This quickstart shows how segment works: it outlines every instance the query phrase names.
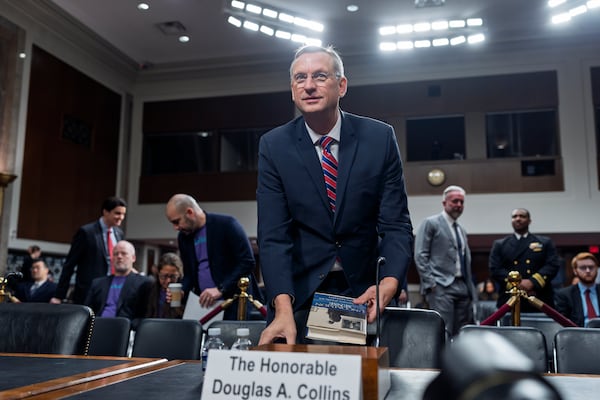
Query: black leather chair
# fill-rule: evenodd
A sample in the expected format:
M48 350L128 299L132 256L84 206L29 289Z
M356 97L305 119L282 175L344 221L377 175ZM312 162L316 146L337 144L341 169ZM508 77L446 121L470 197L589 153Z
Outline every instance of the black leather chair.
M556 400L561 400L560 393L536 369L533 362L509 340L501 335L502 331L497 331L484 327L463 330L453 340L452 344L445 349L442 359L442 368L440 372L427 387L422 400L489 400L493 399L514 400L531 400L535 399Z
M249 338L253 346L258 345L260 336L266 325L266 321L251 320L247 321L220 320L212 322L209 326L209 328L221 328L221 338L227 347L230 348L237 338L236 332L237 328L248 328L250 332Z
M75 355L87 355L94 319L94 313L89 307L81 305L65 304L58 305L46 303L0 303L0 352Z
M202 336L202 326L198 321L194 320L166 319L154 318L141 319L137 328L134 340L132 354L133 357L152 357L172 359L193 360L199 360L200 356Z
M600 329L580 328L563 328L557 332L554 339L555 353L555 368L557 373L588 374L600 374Z
M536 372L544 373L549 371L547 348L545 338L543 334L539 329L528 327L500 326L502 327L493 326L467 325L461 328L460 333L475 331L487 331L499 334L514 345L520 351L533 361ZM482 348L481 351L484 352L487 350Z
M563 326L549 317L530 317L526 314L521 316L521 326L526 327L532 327L540 330L544 335L546 341L547 353L550 358L550 361L552 361L553 348L553 343L554 337L557 332L563 328Z
M130 333L131 323L129 319L122 317L116 317L112 318L104 317L95 318L94 326L92 332L88 355L103 356L127 356Z
M387 307L381 315L381 324L380 347L388 347L391 367L408 368L441 368L441 355L446 342L445 324L440 314L433 310Z
M588 328L600 328L600 318L593 318L589 320L586 326Z

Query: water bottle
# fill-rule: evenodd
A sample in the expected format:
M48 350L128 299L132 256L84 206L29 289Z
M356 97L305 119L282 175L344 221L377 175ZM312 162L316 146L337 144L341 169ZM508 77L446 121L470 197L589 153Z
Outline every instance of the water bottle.
M249 350L249 349L252 345L252 344L249 338L249 329L247 328L238 328L236 331L237 336L237 340L234 343L231 348L231 350Z
M210 350L217 349L226 349L226 346L220 337L221 333L221 328L208 328L208 338L204 345L202 349L201 357L202 363L202 370L204 371L206 370L208 353Z

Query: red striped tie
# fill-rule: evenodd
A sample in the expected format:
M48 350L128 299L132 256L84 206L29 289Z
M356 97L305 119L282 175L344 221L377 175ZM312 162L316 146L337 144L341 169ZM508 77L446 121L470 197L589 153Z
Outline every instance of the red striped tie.
M338 163L330 150L330 146L335 140L329 136L325 136L320 139L320 144L322 148L322 158L321 160L326 188L331 210L335 213L336 205L336 191L337 171Z
M586 289L584 293L585 293L585 297L587 309L588 311L587 313L588 319L597 318L597 315L590 297L590 289Z
M112 229L110 227L107 231L107 247L108 253L110 260L110 264L111 274L113 274L114 276L115 271L113 262L112 261L113 245L111 233L112 233Z

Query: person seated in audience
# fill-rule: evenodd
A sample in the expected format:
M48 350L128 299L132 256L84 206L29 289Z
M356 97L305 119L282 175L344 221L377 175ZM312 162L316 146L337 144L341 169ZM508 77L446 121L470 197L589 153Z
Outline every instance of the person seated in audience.
M487 279L484 283L481 291L479 294L479 300L484 301L497 301L499 296L498 292L497 292L495 284L491 279Z
M574 275L580 279L578 283L562 289L556 292L555 299L556 310L582 328L586 325L589 319L599 317L599 307L598 296L600 292L600 284L595 283L598 273L598 260L593 254L586 252L581 252L574 257L571 263Z
M42 252L40 246L35 245L28 247L27 252L24 258L23 264L21 268L21 272L23 275L22 282L33 282L33 278L31 272L31 268L33 264L33 260L36 260L40 258Z
M33 280L20 283L17 287L15 294L16 299L12 298L12 302L49 302L53 296L57 286L57 284L48 280L49 273L49 269L43 260L39 259L33 259L30 268L30 275Z
M181 318L183 314L183 305L178 307L171 307L171 302L172 296L169 288L169 284L179 282L183 275L183 266L180 257L174 253L166 253L160 257L156 270L156 280L151 291L146 316L154 318Z
M84 304L90 307L99 317L125 317L131 319L141 318L145 317L152 281L148 277L133 272L133 265L136 259L134 246L130 242L122 240L117 243L113 250L112 261L115 270L114 275L100 277L93 280Z

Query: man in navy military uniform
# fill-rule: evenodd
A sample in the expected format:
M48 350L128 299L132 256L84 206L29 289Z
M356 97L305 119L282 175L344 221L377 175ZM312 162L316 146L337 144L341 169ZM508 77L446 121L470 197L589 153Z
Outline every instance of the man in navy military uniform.
M559 268L559 260L553 242L547 237L533 234L528 231L531 220L529 211L520 207L512 211L512 225L514 233L504 238L495 241L490 254L489 265L492 277L498 284L500 288L500 296L497 303L499 307L508 300L510 294L504 293L508 287L508 282L507 278L510 271L518 271L522 278L519 288L526 291L529 296L534 296L550 306L554 306L552 285L551 281L557 273ZM526 301L521 301L521 312L540 312Z

